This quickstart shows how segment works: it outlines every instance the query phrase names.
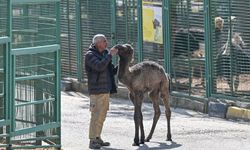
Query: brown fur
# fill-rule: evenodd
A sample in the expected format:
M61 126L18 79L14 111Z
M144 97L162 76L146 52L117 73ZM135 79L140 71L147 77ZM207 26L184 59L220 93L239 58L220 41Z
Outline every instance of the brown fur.
M160 116L159 97L159 95L162 99L165 107L165 111L167 119L168 127L167 140L171 141L170 122L171 113L170 109L169 98L169 78L165 71L163 67L156 63L151 61L147 61L139 63L129 68L129 63L131 62L133 55L133 48L129 44L117 45L116 47L118 50L118 54L120 58L119 65L118 78L120 82L127 86L130 92L129 96L135 107L134 114L135 130L134 147L139 145L139 128L141 132L141 141L140 143L144 143L145 138L143 124L143 118L142 114L141 109L143 98L144 93L149 93L149 97L151 98L153 105L155 113L152 127L150 132L145 141L149 141L152 137L155 127Z

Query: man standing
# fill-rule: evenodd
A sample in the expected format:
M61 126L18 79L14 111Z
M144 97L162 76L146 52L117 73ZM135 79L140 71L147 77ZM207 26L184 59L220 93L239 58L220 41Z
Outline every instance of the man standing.
M89 146L90 149L99 149L103 146L108 146L111 144L108 142L104 142L101 138L101 134L103 126L109 106L109 102L110 94L116 93L116 87L114 78L114 74L116 74L117 70L112 63L112 56L116 54L118 50L113 47L108 51L107 48L107 41L106 37L102 34L98 34L93 37L92 42L90 46L88 51L85 56L85 68L87 73L88 81L88 89L90 97L90 107L91 115L89 131L89 137L90 141Z

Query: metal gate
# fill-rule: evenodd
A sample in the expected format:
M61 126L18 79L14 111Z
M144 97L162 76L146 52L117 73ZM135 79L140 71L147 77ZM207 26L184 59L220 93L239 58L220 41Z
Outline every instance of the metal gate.
M9 112L10 108L9 89L9 68L8 63L9 65L9 52L10 44L9 31L10 19L9 21L10 3L6 0L0 0L0 149L2 149L9 146L10 128L10 117Z
M9 135L10 137L9 130L10 122L9 113L10 103L8 95L8 74L9 76L8 69L8 62L7 64L8 58L8 48L10 39L7 37L0 37L0 79L0 150L2 146L3 147L7 147L8 145L7 143L8 139Z
M42 0L38 1L30 0L0 0L0 84L0 149L21 149L44 148L61 148L60 119L60 39L60 23L59 19L60 5L60 0Z

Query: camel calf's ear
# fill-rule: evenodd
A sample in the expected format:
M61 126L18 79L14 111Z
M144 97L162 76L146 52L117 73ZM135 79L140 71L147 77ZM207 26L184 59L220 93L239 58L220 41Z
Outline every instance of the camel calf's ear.
M134 50L133 51L133 47L129 44L125 44L125 45L129 51L129 54L132 54Z
M115 45L115 48L119 50L120 49L124 48L123 45L119 44Z

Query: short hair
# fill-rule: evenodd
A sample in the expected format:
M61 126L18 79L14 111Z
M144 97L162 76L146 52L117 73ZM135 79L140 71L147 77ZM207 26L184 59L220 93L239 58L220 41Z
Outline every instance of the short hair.
M105 35L101 34L97 34L93 37L92 42L94 45L100 41L104 39L106 39Z

